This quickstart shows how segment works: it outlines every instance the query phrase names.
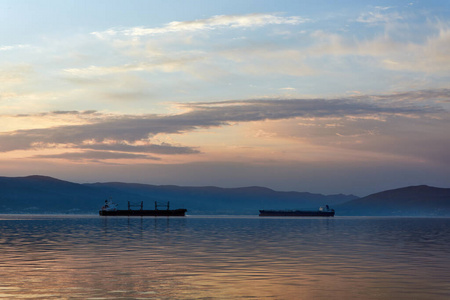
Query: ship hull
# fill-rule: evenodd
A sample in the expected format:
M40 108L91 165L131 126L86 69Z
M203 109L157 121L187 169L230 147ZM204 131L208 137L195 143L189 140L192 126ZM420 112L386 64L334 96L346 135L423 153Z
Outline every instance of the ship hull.
M187 211L186 209L177 209L173 210L124 210L106 211L100 210L99 213L100 216L156 216L170 217L173 216L184 216Z
M260 210L260 212L259 216L266 217L280 217L278 216L285 217L334 217L335 213L334 211L302 211L298 210L294 211L284 211L264 210Z

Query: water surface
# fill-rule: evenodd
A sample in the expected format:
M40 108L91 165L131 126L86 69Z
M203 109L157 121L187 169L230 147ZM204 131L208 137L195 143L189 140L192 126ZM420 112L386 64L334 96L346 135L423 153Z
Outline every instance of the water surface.
M87 299L350 299L449 299L450 292L450 218L367 218L361 217L303 218L215 217L188 216L183 218L70 216L0 215L0 298Z

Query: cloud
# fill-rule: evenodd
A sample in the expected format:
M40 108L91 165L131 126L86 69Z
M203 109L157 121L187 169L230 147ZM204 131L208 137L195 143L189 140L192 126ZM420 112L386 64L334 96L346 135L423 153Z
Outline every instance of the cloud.
M439 24L438 33L429 37L424 44L416 44L410 43L401 49L397 49L398 51L383 61L386 67L393 70L405 70L415 72L419 71L431 73L449 73L450 53L448 50L450 46L450 26ZM408 53L408 55L404 55L404 53Z
M421 106L411 103L401 103L397 101L391 101L396 99L397 95L394 94L390 96L384 96L390 101L370 101L371 96L361 97L355 97L336 99L331 100L325 99L274 100L261 100L233 101L209 103L193 103L187 106L194 110L179 117L181 118L191 118L199 120L211 120L211 123L218 122L222 123L231 122L245 122L254 121L286 119L300 117L339 117L378 114L406 114L422 115L428 113L433 113L444 112L440 107ZM443 95L449 92L444 90Z
M0 51L10 51L22 49L31 48L31 46L26 44L19 44L17 45L1 46L0 47Z
M123 143L115 143L111 144L105 143L100 144L93 144L81 145L77 147L79 148L98 150L119 151L121 152L144 153L148 153L168 155L185 154L196 154L200 153L200 151L190 147L178 146L174 146L167 143L160 144L134 145L127 144Z
M28 64L19 64L14 66L2 67L0 70L0 81L2 82L2 86L4 87L10 85L19 85L24 83L25 81L34 71L32 66Z
M102 39L107 37L120 35L129 36L142 36L180 32L191 32L217 29L222 28L241 28L258 27L268 25L278 25L282 24L295 25L306 22L308 20L298 16L284 17L272 14L256 14L238 15L218 15L210 18L191 21L186 21L180 22L176 21L168 23L166 26L153 28L137 27L126 29L111 29L101 32L93 32L92 34Z
M349 39L345 35L317 30L310 35L313 40L312 44L306 47L303 52L309 59L319 57L323 60L332 58L331 62L340 62L347 68L349 72L353 72L357 66L376 72L382 71L383 76L390 76L385 70L409 73L402 73L402 77L409 78L419 72L424 73L428 76L440 76L432 79L437 82L442 75L449 76L450 52L445 50L450 47L450 24L444 22L430 23L417 28L406 24L384 26L382 31L370 38L366 37L362 39ZM327 70L332 70L333 65L325 66L321 63L321 67ZM304 63L309 66L309 60ZM420 34L414 32L420 30Z
M441 101L446 101L450 99L450 89L444 89L423 90L403 92L400 92L387 95L373 95L368 97L375 100L392 100L397 102L401 101L419 102L423 102L430 101L438 103ZM362 99L366 98L368 96L362 96Z
M208 81L214 78L222 78L227 75L235 75L241 73L260 75L269 72L285 73L292 76L310 74L314 72L302 63L303 55L296 49L276 49L266 50L260 47L249 48L244 40L237 40L226 35L203 39L206 35L191 36L187 39L186 34L224 29L228 30L256 28L271 25L297 25L308 21L298 16L284 16L277 14L261 14L256 13L244 15L221 15L203 19L179 22L171 22L162 27L151 28L139 27L119 29L111 29L101 32L91 33L101 39L107 39L118 58L114 61L123 61L123 57L132 57L133 63L126 63L114 65L98 63L89 66L68 68L64 69L64 75L74 82L87 77L96 77L126 73L139 73L144 76L154 72L173 73L177 72L189 74L189 79L194 78ZM252 41L261 39L266 40L265 36L259 37L248 31ZM230 47L235 50L227 51ZM175 37L174 33L181 33Z
M166 144L156 145L149 143L150 138L158 134L180 134L190 132L200 128L208 128L225 126L237 122L249 122L269 120L279 120L299 118L335 118L364 117L376 115L399 116L406 118L416 118L431 115L435 118L447 112L440 105L429 103L434 99L437 103L450 99L450 90L428 90L387 95L375 96L370 95L335 99L259 100L208 102L191 103L182 105L188 111L175 115L98 115L87 124L55 126L48 128L21 130L0 133L0 151L4 152L8 151L62 147L80 149L121 151L125 153L184 154L196 154L201 152L194 148ZM66 112L65 113L76 114L76 112Z
M306 32L300 33L300 25L309 20L296 16L271 14L225 15L190 21L172 22L160 27L115 28L105 31L92 33L93 44L90 48L101 48L107 55L88 61L64 66L59 74L69 83L75 85L74 90L85 94L76 96L86 98L91 97L110 102L125 99L131 99L139 101L156 100L162 96L176 100L187 99L189 92L183 93L187 90L197 89L198 95L226 93L224 97L231 99L252 97L263 94L272 94L275 89L288 85L310 95L322 91L321 82L334 82L326 87L324 94L342 93L349 89L374 90L389 89L394 90L429 87L429 82L437 83L432 87L443 87L447 79L440 76L449 74L450 55L448 50L450 32L446 23L417 23L417 16L394 12L394 8L376 6L372 11L361 15L356 23L346 20L353 34L322 27L320 22L311 23ZM292 37L287 39L273 32L287 28L292 29ZM361 33L361 22L365 24L379 24L376 28L365 29ZM252 87L258 85L266 88L257 94ZM300 76L308 79L310 83L294 80ZM263 31L247 30L260 27ZM375 76L381 80L368 81ZM107 40L97 40L96 36ZM86 84L93 88L85 89ZM227 85L234 85L233 90Z
M403 19L401 15L400 14L396 12L392 12L388 13L386 12L391 8L389 7L375 7L374 11L363 13L358 17L356 21L361 23L365 23L370 25L374 25L382 23L387 23Z
M73 68L65 69L64 73L70 76L74 76L80 78L91 76L99 76L135 72L152 72L156 71L169 72L179 71L184 65L201 60L203 58L193 55L191 56L173 58L170 56L160 57L151 62L142 62L134 64L127 64L116 66L109 66L105 67L99 66L91 66L83 68ZM69 80L73 80L71 77Z
M55 111L51 112L52 114L59 115L88 115L95 114L96 112L95 110L77 111L71 110L73 111Z
M73 161L92 160L96 161L99 160L106 160L115 159L113 160L122 159L142 159L159 160L159 158L141 154L126 153L103 151L86 151L82 152L70 152L58 154L40 155L35 155L30 158L43 159L64 159Z

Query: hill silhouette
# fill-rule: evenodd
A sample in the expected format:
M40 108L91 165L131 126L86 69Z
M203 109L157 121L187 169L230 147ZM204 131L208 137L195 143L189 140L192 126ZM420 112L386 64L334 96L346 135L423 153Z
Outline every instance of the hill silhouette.
M78 184L45 176L34 175L25 177L0 177L0 213L91 213L96 214L106 198L110 198L119 205L119 209L126 209L127 201L136 202L144 201L144 208L151 209L154 205L154 201L165 202L170 201L171 208L188 208L188 214L246 214L253 215L258 214L258 209L282 209L311 208L315 209L324 204L334 205L358 198L352 195L326 195L296 192L280 192L261 187L226 188L212 187L185 187L170 185L159 186L155 185L113 182L107 183Z
M345 203L335 206L336 211L341 215L385 216L450 216L450 188L442 188L432 187L425 185L419 185L384 191L361 198L349 201Z
M257 215L260 209L316 209L326 203L336 210L336 216L450 216L450 189L433 187L424 185L407 187L380 192L365 197L359 198L353 195L326 195L303 192L282 192L262 187L223 188L210 186L202 187L187 187L171 185L156 185L114 182L81 184L61 180L46 176L33 175L25 177L0 177L0 213L80 213L97 214L105 199L110 198L119 205L119 209L126 209L128 200L135 204L144 201L144 209L153 209L155 201L166 203L170 201L170 208L186 208L191 215L209 214L240 215Z

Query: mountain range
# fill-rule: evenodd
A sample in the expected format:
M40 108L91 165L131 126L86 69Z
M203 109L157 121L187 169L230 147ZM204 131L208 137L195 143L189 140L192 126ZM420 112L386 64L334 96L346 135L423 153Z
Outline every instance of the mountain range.
M126 209L129 201L133 204L139 204L143 201L145 209L152 209L156 202L164 205L169 202L171 208L188 208L188 215L257 215L259 209L316 209L326 203L336 209L336 216L353 215L376 216L392 216L396 215L419 216L450 216L450 189L425 186L415 186L386 191L360 198L353 195L326 195L303 192L281 192L262 187L223 188L215 187L186 187L171 185L155 185L115 182L82 184L69 182L46 176L33 175L25 177L0 177L0 213L63 213L96 214L106 199L111 199L118 204L119 209Z

